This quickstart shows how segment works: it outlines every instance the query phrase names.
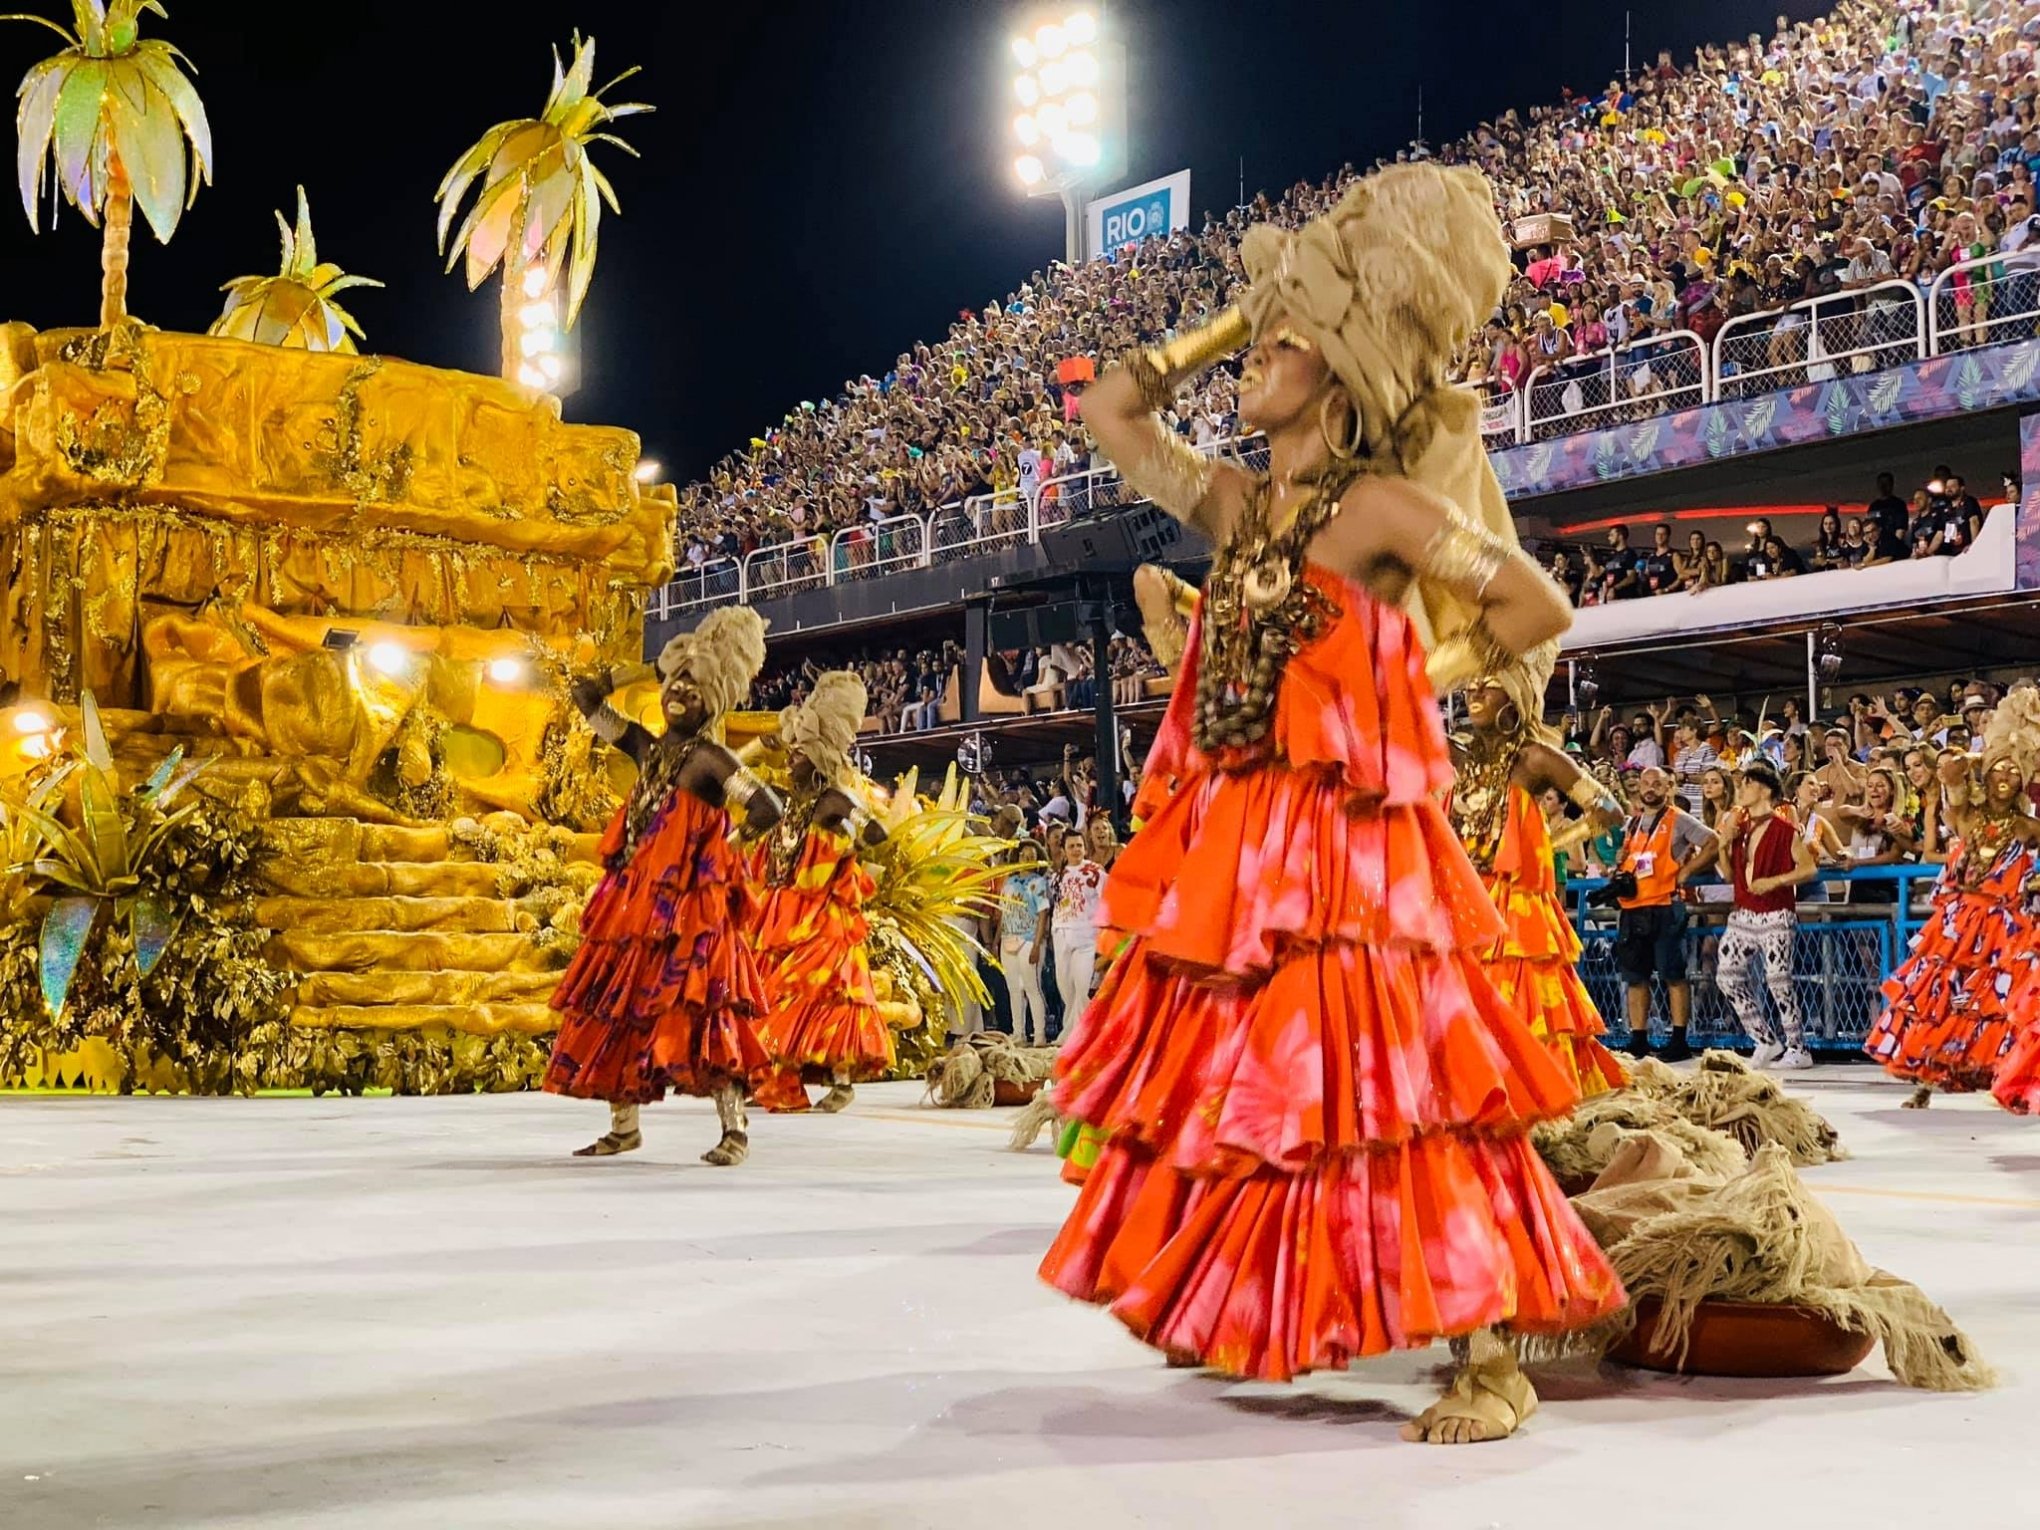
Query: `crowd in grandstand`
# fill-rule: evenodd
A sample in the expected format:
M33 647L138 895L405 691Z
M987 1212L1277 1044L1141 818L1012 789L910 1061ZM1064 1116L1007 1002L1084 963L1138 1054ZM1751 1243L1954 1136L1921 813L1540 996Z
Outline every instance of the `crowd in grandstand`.
M1770 518L1758 517L1742 528L1747 539L1728 547L1697 529L1685 532L1682 545L1677 527L1662 521L1651 528L1648 545L1639 545L1626 524L1608 527L1604 546L1559 546L1551 553L1548 570L1580 608L1681 591L1694 593L1728 584L1778 579L1814 572L1874 567L1917 558L1956 556L1977 544L1987 511L1962 476L1944 467L1907 499L1897 496L1893 474L1879 475L1876 493L1858 514L1844 515L1839 507L1828 507L1810 541L1797 543L1776 530ZM2008 477L2000 485L2002 499L2016 501L2017 484Z
M1955 680L1940 690L1906 686L1885 697L1860 691L1827 723L1809 716L1799 696L1724 709L1708 696L1631 709L1623 716L1612 707L1567 719L1568 747L1626 801L1645 771L1668 771L1680 805L1712 830L1733 804L1735 775L1749 761L1765 757L1782 773L1795 811L1827 863L1878 865L1944 858L1948 845L1939 818L1938 764L1943 753L1968 751L2004 694L2004 686L1984 680ZM1575 870L1606 870L1614 849L1606 836L1584 847Z
M753 686L753 705L773 712L806 699L814 679L824 668L849 668L866 684L870 730L887 734L922 731L961 720L960 687L964 653L961 643L946 641L937 648L872 648L844 658L832 654L826 663L811 659L769 668ZM995 685L1031 702L1033 711L1093 710L1099 699L1097 667L1089 644L1077 643L1025 649L995 655ZM1114 633L1107 642L1108 685L1114 704L1125 705L1145 700L1148 683L1166 674L1142 636Z
M1551 241L1521 251L1519 281L1462 368L1466 380L1505 389L1615 347L1686 329L1710 340L1730 318L1785 309L1801 299L1863 290L1861 334L1875 341L1896 280L1923 284L1968 259L2005 258L1952 278L1948 298L1955 335L1996 338L1991 311L2040 309L2040 248L2033 179L2040 170L2040 77L2035 74L2040 8L2030 0L1921 3L1846 0L1827 18L1700 52L1691 68L1675 68L1668 54L1632 81L1503 117L1434 152L1445 161L1476 163L1492 178L1506 222L1559 214ZM1357 172L1351 167L1100 261L1036 272L1005 300L961 316L941 343L915 345L883 375L857 377L835 398L802 405L682 493L684 559L694 566L792 539L863 527L994 491L1022 501L1046 482L1090 465L1090 446L1073 420L1066 362L1105 363L1129 345L1199 321L1224 303L1239 271L1237 239L1253 221L1299 222L1331 205ZM1233 434L1233 378L1221 367L1177 407L1177 428L1201 442ZM1807 363L1810 328L1799 314L1753 327L1752 367ZM1680 375L1644 350L1627 352L1621 386L1634 394L1663 390Z

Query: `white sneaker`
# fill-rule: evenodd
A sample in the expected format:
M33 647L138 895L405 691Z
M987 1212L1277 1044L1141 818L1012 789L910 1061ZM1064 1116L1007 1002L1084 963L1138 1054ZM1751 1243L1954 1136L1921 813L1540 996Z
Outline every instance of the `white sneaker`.
M1775 1064L1777 1071L1793 1071L1809 1069L1814 1066L1814 1060L1806 1048L1800 1047L1785 1051Z
M1763 1069L1771 1067L1787 1054L1782 1044L1771 1042L1759 1042L1750 1059L1750 1066L1755 1069Z

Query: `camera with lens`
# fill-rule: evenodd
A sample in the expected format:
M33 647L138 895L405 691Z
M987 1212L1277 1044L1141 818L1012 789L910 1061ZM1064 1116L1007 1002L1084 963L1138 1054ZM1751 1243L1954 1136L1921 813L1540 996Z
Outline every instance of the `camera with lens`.
M1605 908L1617 906L1622 900L1633 899L1638 893L1638 882L1635 873L1626 870L1617 872L1610 876L1605 886L1587 895L1586 901L1590 906Z

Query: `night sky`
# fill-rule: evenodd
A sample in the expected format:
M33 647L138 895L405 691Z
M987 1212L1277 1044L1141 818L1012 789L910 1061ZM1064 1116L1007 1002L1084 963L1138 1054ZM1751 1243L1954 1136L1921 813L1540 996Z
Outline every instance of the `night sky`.
M691 476L800 401L832 392L848 374L884 370L910 341L938 336L958 308L1001 295L1063 250L1060 204L1019 196L1010 175L1009 7L994 0L885 0L697 6L600 1L499 11L437 0L327 7L169 0L170 20L143 23L190 55L214 126L216 173L166 250L137 221L131 309L162 328L201 330L217 315L223 281L273 271L278 247L272 215L306 185L323 258L389 286L345 295L373 349L432 364L493 371L497 344L494 284L471 296L435 257L433 191L452 160L495 121L538 113L549 83L549 48L578 26L598 38L597 80L639 63L645 71L615 94L660 108L617 125L644 159L597 145L625 213L604 219L601 259L579 333L584 383L566 405L569 418L631 426L674 476ZM1242 0L1119 0L1101 8L1129 47L1130 183L1190 166L1198 210L1236 202L1242 156L1249 195L1391 151L1415 133L1418 86L1433 142L1500 111L1605 83L1623 63L1620 3L1399 5ZM10 190L0 211L0 315L48 328L96 320L98 235L68 208L38 239ZM1775 2L1707 0L1669 14L1636 10L1635 62L1770 26ZM59 44L44 29L0 23L0 76L10 82Z

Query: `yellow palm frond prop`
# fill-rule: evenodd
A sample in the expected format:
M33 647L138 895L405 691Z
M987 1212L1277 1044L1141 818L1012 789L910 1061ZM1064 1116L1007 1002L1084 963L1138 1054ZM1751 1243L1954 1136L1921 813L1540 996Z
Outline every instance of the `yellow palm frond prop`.
M222 288L228 295L222 314L207 331L212 335L317 352L356 354L356 340L364 337L358 322L333 299L339 292L358 287L380 287L384 284L366 277L344 274L335 264L319 262L304 188L299 186L296 226L276 214L282 240L282 262L276 276L236 278Z
M109 328L125 319L128 259L133 207L137 202L159 242L168 242L201 183L212 181L212 141L204 106L185 72L189 62L170 43L138 37L142 12L168 18L159 0L72 0L73 28L33 14L1 17L39 24L59 33L68 46L29 69L19 88L17 162L19 191L32 228L39 231L39 202L50 183L95 227L104 215L102 325Z
M593 142L607 142L635 156L636 149L605 128L617 118L653 110L644 103L608 103L603 94L638 72L634 67L598 89L592 88L595 42L574 33L572 63L564 68L555 48L552 89L541 117L496 124L457 160L438 188L438 239L449 270L465 256L465 276L471 292L500 267L503 279L503 374L514 379L522 366L513 314L526 304L552 302L562 267L567 273L563 329L572 329L589 286L596 260L602 205L621 213L613 188L588 152ZM456 233L452 222L472 188L476 197ZM527 285L530 271L543 271L543 277Z
M1000 882L1019 867L999 861L1011 844L982 830L968 813L969 787L952 765L940 793L932 801L917 797L918 775L911 772L889 796L875 806L875 815L888 827L888 838L867 857L878 887L866 906L876 948L894 945L917 967L937 994L988 1004L991 999L977 972L984 948L960 926L998 911ZM942 1014L929 1015L930 1024L941 1025Z

